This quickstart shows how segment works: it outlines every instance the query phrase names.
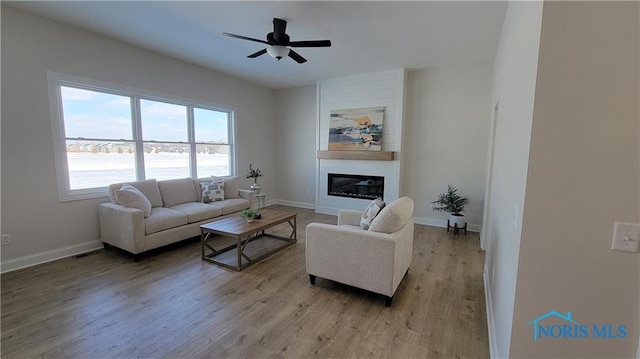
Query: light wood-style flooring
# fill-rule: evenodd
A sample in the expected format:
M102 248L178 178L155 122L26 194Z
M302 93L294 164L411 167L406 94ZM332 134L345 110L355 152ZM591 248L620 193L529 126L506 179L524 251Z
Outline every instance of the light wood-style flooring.
M85 256L69 258L1 275L1 357L8 358L288 358L488 358L489 354L482 272L484 253L480 250L477 233L454 235L441 228L416 225L413 263L395 295L392 308L385 307L382 296L319 278L314 286L310 285L304 262L305 228L309 222L335 223L337 217L317 214L310 210L280 206L270 208L297 212L298 243L291 246L238 273L202 261L198 239L143 256L137 264L130 255L115 248L95 252Z

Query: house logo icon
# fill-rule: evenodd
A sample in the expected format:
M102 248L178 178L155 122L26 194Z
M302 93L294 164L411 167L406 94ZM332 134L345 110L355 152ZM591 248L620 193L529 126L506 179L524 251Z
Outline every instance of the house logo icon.
M571 324L569 326L573 325L577 326L577 322L572 319L572 313L568 312L564 315L554 310L553 310L534 319L526 325L534 325L534 341L537 341L539 339L541 330L539 329L545 328L538 324L547 318L556 317Z
M614 339L619 339L627 337L627 329L625 324L618 325L610 324L580 324L573 318L572 314L569 310L565 314L552 310L528 322L527 325L532 325L534 329L533 338L534 342L542 338L561 339L575 339L593 337L591 338Z

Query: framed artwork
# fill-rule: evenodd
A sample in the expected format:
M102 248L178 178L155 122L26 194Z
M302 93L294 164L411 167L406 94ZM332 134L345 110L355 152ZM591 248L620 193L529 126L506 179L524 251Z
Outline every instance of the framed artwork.
M372 107L368 108L337 110L332 110L330 116L330 123L328 151L381 151L383 128L384 107Z

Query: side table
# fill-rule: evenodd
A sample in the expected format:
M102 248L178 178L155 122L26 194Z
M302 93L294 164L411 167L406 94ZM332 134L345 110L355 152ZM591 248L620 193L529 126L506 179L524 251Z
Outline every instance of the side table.
M253 196L257 199L257 209L260 209L264 207L265 205L265 203L266 193L262 192L258 193Z

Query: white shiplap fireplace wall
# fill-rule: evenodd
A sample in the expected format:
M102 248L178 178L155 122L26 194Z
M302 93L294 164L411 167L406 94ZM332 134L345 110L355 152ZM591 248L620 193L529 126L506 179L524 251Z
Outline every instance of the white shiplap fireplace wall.
M363 210L371 200L358 199L332 196L327 196L327 176L330 173L383 176L385 180L384 189L384 199L387 204L400 197L401 171L401 158L404 109L404 98L406 73L404 69L396 69L386 71L336 78L320 81L317 84L317 150L327 151L328 147L330 115L332 110L339 110L372 107L384 107L382 151L396 151L396 159L392 161L317 159L317 175L316 212L335 215L341 209Z

